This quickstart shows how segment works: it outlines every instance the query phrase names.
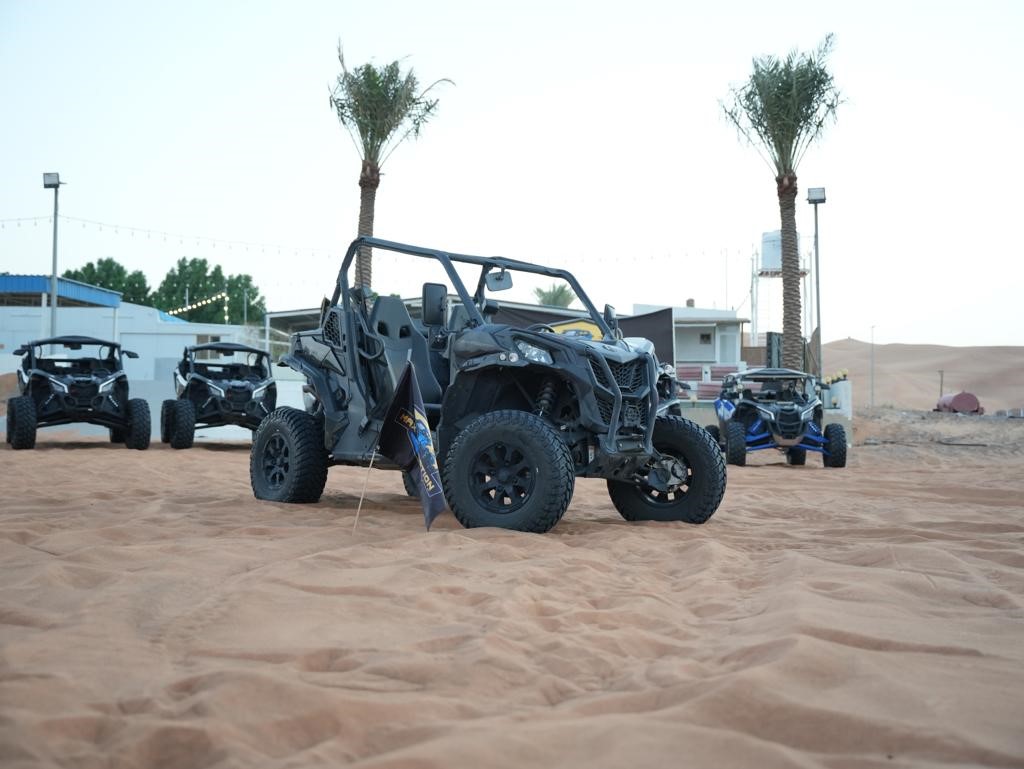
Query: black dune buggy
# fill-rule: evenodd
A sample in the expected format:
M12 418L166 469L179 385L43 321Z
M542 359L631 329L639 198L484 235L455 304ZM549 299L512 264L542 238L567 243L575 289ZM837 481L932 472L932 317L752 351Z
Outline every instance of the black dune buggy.
M761 368L729 375L724 379L720 397L714 402L719 424L706 427L708 432L723 446L728 464L745 465L747 452L774 448L785 453L788 464L805 465L807 451L820 453L825 467L845 467L847 447L845 431L841 424L831 423L823 426L823 405L817 380L813 375L788 369L776 368Z
M251 449L250 476L257 498L289 502L314 502L321 497L329 465L383 465L376 453L384 418L407 361L413 365L436 449L445 499L459 522L466 527L492 526L542 533L556 525L570 503L576 477L605 477L612 502L624 519L704 523L718 508L726 485L725 463L713 440L701 427L679 416L678 385L671 367L660 367L648 339L623 340L612 307L599 314L574 277L566 271L503 258L462 255L364 237L349 246L331 299L323 300L319 328L294 334L282 363L306 375L307 411L281 407L262 422ZM493 322L500 307L487 293L511 289L513 272L529 281L560 279L570 287L604 337L593 341L559 334L541 323L524 327ZM382 295L373 300L362 287L349 288L348 272L360 245L411 258L424 268L433 268L445 283L425 282L416 319L399 297ZM478 281L470 294L459 271ZM456 297L449 309L449 285Z
M270 374L269 355L264 351L245 345L225 342L188 346L173 374L177 398L163 401L161 411L161 441L179 450L193 446L196 426L212 427L226 425L238 425L255 431L264 417L275 409L276 403L276 386Z
M151 425L149 408L145 399L130 399L128 378L123 369L123 357L137 358L136 353L121 349L120 344L84 336L61 336L25 343L13 352L24 357L17 373L20 395L7 401L7 442L15 449L32 449L35 445L37 428L74 423L88 423L108 427L111 443L122 443L129 448L143 450L149 447ZM48 355L43 349L47 347L52 349Z

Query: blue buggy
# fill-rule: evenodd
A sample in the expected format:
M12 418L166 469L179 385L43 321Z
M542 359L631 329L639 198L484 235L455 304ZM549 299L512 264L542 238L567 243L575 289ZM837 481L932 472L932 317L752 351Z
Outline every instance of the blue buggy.
M769 449L776 449L785 453L788 464L805 465L807 451L820 453L825 467L842 467L846 466L847 440L843 425L833 423L823 426L823 405L820 394L821 388L814 375L789 369L777 368L760 368L728 375L724 380L720 395L714 404L719 423L705 428L724 450L728 464L745 466L747 452Z

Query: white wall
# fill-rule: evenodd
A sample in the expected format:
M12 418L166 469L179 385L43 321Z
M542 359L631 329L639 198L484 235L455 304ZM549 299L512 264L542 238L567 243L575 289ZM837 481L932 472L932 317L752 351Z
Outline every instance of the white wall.
M125 368L130 380L152 380L163 367L155 365L158 359L180 358L185 346L196 344L198 335L217 335L223 340L260 346L258 341L249 337L246 327L234 325L187 323L162 320L157 309L123 302L117 310L110 308L78 307L57 308L57 335L83 335L121 343L124 348L138 353L139 358L125 360ZM15 371L21 359L12 354L22 343L51 336L49 326L50 308L34 307L0 307L0 373Z

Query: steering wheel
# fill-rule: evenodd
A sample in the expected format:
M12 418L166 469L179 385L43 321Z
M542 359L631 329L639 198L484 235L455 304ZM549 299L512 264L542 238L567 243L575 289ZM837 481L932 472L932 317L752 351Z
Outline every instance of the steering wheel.
M527 331L546 331L552 333L557 333L554 328L547 324L541 323L532 324L524 329Z

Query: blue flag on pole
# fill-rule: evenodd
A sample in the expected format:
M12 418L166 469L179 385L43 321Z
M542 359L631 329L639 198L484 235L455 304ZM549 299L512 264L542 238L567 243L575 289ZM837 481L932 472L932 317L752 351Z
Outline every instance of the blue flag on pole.
M388 409L379 438L379 452L393 461L408 473L418 491L428 530L436 517L447 508L442 488L439 470L423 403L414 368L410 362L406 366L396 388L392 402Z

